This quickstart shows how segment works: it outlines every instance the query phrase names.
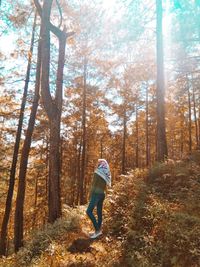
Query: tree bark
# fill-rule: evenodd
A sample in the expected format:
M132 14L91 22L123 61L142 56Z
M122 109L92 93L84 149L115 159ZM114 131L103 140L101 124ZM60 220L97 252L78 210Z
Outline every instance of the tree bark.
M0 255L4 255L6 254L7 232L8 225L11 209L13 194L15 182L16 167L17 165L19 148L21 136L22 127L26 102L28 89L32 59L33 47L34 47L35 33L37 15L35 14L34 22L33 27L31 41L29 56L26 75L24 90L20 111L19 119L16 137L14 149L10 174L8 193L7 194L5 210L2 224L1 228L0 245Z
M188 101L188 115L189 113L188 117L189 115L188 120L188 126L189 142L189 153L191 153L192 149L192 126L191 111L191 100L189 87L189 83L187 81L187 85ZM188 81L188 78L187 79Z
M75 187L77 180L77 174L76 176L77 170L77 147L78 143L77 145L77 140L75 140L75 144L74 149L75 147L75 153L73 157L71 158L70 162L71 162L69 167L70 169L70 180L71 178L70 182L70 186L71 196L69 197L70 199L70 205L73 206L75 201L75 195L76 185ZM67 197L66 200L65 202L67 202Z
M193 106L194 115L195 127L196 144L197 149L199 147L199 143L198 128L197 114L196 109L196 102L194 88L192 87Z
M126 98L125 101L123 109L123 132L122 147L122 174L125 174L126 172L126 146L127 130L127 121L126 106L127 106L126 103Z
M156 22L157 47L157 86L156 90L157 102L157 160L160 161L164 161L168 154L167 147L166 133L165 116L165 99L164 101L165 95L164 74L164 66L163 45L162 24L162 0L156 0L156 11L157 15Z
M80 167L81 157L81 153L82 143L80 140L80 142L77 155L77 192L76 201L76 205L80 204L79 203L80 195L80 179L81 171Z
M37 207L38 193L38 182L39 172L38 170L37 175L35 178L35 194L34 207L34 211L33 220L32 227L34 228L36 223L37 211Z
M181 127L180 132L180 158L184 157L183 156L184 150L184 137L183 139L184 135L184 114L181 110L182 113L181 114L180 120L181 118L180 127Z
M138 106L136 103L135 107L136 111L136 152L135 150L136 155L135 166L137 169L139 166L139 134L138 119Z
M148 93L148 86L146 86L146 166L150 165L149 164L149 118L148 120L149 114L149 108Z
M199 93L199 97L198 110L198 129L199 143L199 148L197 149L200 149L200 95Z
M65 57L65 51L67 34L51 24L50 19L51 10L52 4L52 0L45 0L43 5L43 9L41 11L39 6L38 1L34 0L35 4L41 17L42 45L42 68L41 87L41 91L43 103L46 112L49 120L50 130L50 142L49 165L49 176L48 199L48 221L52 223L61 216L61 209L60 186L61 163L60 158L60 125L61 121L62 99L62 91L63 73ZM55 33L58 38L59 42L59 51L57 73L56 90L55 99L52 99L49 86L50 53L50 30Z
M83 98L82 113L82 145L81 164L81 168L80 187L80 205L85 204L84 188L85 174L86 155L86 107L87 109L86 104L87 86L87 79L86 75L87 71L87 61L88 60L84 59L84 63L83 80L83 93L82 100Z
M33 102L32 104L30 117L26 134L22 150L22 154L21 157L19 175L19 181L16 200L15 218L14 223L14 243L15 251L16 253L19 249L19 248L23 246L23 235L24 203L25 198L26 182L26 176L28 161L29 154L31 145L31 141L34 128L37 110L40 96L39 94L40 86L40 79L41 59L41 39L39 40L38 49L37 61L36 74L36 80L34 96Z
M51 223L61 216L61 205L60 182L61 166L60 151L61 147L60 132L61 115L62 103L62 88L63 74L65 58L66 34L63 32L63 36L59 38L59 55L57 73L56 92L55 103L56 105L54 106L52 116L49 116L50 128L50 142L49 165L49 218L48 218ZM48 115L48 109L46 105L46 110Z

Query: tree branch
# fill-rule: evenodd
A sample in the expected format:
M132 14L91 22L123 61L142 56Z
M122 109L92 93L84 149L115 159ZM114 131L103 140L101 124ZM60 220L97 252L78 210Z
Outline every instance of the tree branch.
M49 27L52 33L53 33L59 38L61 38L63 34L66 34L66 38L67 38L73 35L74 33L75 35L75 32L63 33L65 32L59 29L59 28L55 26L50 22L49 23ZM34 0L34 2L40 17L42 17L42 8L38 0Z
M59 1L57 0L56 1L56 2L60 15L60 23L58 27L59 29L61 27L63 19L62 12Z

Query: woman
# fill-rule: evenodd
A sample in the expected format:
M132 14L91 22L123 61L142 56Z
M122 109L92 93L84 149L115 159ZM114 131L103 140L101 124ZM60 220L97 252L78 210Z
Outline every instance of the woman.
M111 185L111 175L109 166L106 160L104 159L98 159L98 165L94 173L92 185L90 193L90 202L86 212L89 217L91 220L95 229L95 232L91 235L89 236L92 238L96 238L102 234L101 228L102 222L102 212L103 202L105 198L105 193L106 185L112 186ZM96 206L97 208L97 221L93 213L93 211Z

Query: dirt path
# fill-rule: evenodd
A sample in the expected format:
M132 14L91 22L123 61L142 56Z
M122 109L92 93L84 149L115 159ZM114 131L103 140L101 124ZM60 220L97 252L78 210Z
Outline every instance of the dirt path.
M104 234L100 237L94 240L93 240L88 237L88 233L92 231L90 222L85 213L85 207L80 207L77 211L81 217L81 231L68 233L60 239L60 244L56 243L52 243L51 245L43 256L42 262L48 263L48 266L57 267L73 267L77 266L84 267L101 266L99 267L108 266L117 266L116 263L118 262L121 255L120 251L121 247L121 243L119 240L115 240L109 236ZM40 266L36 261L34 266Z

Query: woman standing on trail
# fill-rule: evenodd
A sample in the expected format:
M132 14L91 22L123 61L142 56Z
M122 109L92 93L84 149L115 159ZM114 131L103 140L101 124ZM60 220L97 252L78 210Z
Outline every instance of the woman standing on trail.
M111 175L109 166L106 160L104 159L98 159L98 165L94 173L92 185L90 193L90 201L86 212L89 217L91 220L95 229L94 233L89 236L92 238L96 238L102 234L101 228L102 222L102 212L103 202L105 198L105 193L106 185L112 186L111 185ZM97 221L94 215L93 216L93 211L96 206L97 208L97 215L98 219Z

